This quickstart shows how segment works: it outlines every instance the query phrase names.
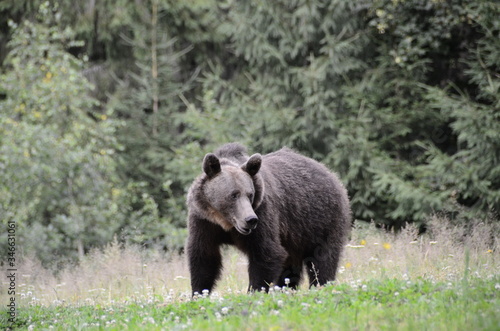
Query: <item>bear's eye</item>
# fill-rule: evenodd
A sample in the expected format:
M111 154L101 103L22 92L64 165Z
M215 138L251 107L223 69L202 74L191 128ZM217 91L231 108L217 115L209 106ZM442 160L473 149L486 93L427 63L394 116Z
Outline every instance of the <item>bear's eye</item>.
M253 193L249 193L248 195L248 199L251 201L253 201L253 197L254 197Z
M231 195L231 199L235 200L239 198L240 194L240 192L236 191L234 191Z

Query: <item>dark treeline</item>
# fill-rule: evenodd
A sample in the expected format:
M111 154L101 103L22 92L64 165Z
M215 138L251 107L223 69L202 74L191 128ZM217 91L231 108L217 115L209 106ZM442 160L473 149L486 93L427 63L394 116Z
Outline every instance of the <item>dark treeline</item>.
M397 228L408 222L423 224L434 213L465 224L471 220L497 220L500 196L500 4L494 0L330 0L229 1L203 0L145 0L57 1L21 0L0 2L0 50L1 72L0 101L0 210L2 222L16 221L18 246L26 256L35 254L45 263L78 257L113 240L173 250L182 248L185 238L185 193L193 178L199 173L202 156L223 142L238 141L247 145L250 152L266 153L286 145L318 160L340 174L348 188L355 218ZM0 238L0 247L6 247L6 238Z

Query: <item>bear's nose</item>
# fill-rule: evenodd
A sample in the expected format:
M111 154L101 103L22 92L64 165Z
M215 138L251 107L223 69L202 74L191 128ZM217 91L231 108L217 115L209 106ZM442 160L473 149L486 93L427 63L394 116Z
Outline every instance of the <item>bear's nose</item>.
M248 228L253 229L257 226L258 218L255 216L250 216L246 218L245 221L248 227Z

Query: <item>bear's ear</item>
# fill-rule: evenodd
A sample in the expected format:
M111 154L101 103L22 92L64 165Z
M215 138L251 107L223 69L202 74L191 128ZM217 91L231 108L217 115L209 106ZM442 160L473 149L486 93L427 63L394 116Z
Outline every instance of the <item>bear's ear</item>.
M246 163L241 166L242 170L247 172L252 177L256 175L260 169L262 161L262 156L259 154L255 154L250 157Z
M212 153L207 153L209 154L206 154L203 160L203 170L208 177L211 178L218 174L221 170L221 167L220 162L216 155Z

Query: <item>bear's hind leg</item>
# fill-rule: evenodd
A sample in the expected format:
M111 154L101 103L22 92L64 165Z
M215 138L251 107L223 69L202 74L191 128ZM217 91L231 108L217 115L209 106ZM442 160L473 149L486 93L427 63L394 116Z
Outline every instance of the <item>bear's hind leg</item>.
M310 286L321 286L326 284L327 282L335 280L336 272L339 258L336 256L330 256L325 259L317 259L311 258L305 259L305 263L307 272L309 277L309 282Z
M287 263L284 268L278 280L277 286L282 287L288 287L293 289L297 289L301 281L303 268L302 263L289 264Z

